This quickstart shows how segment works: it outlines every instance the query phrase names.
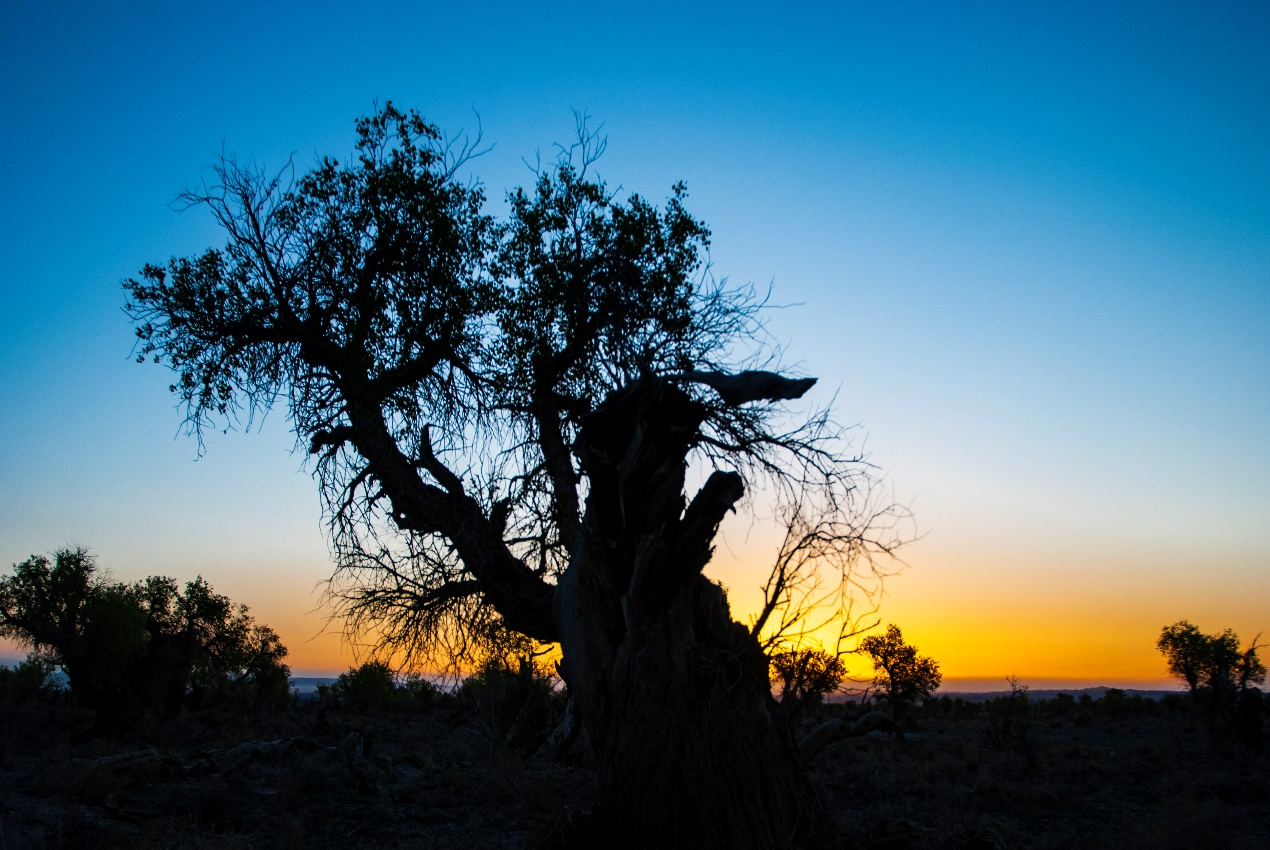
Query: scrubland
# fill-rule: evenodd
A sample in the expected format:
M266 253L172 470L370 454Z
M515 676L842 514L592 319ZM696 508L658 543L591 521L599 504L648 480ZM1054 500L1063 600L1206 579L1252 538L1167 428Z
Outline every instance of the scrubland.
M585 739L561 761L534 754L559 702L550 692L494 682L453 696L424 689L361 701L326 697L271 710L186 709L176 717L140 715L111 737L90 736L92 714L55 697L0 695L0 848L24 848L568 848L593 847L595 775ZM931 702L911 716L904 740L874 735L837 742L821 753L809 774L807 846L853 848L1262 848L1270 846L1270 764L1256 745L1214 738L1181 698L1155 702L1113 695L1094 701L1004 699L981 705L946 699ZM859 709L850 705L825 705L806 722Z

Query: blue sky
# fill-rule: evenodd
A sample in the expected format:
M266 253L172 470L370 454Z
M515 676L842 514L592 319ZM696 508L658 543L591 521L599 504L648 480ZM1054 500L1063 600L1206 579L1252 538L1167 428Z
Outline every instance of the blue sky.
M524 160L569 137L575 108L602 120L610 145L599 171L613 183L657 199L684 178L692 210L712 226L715 273L774 288L773 332L860 434L900 500L911 502L924 537L909 548L882 613L955 674L1144 678L1162 673L1151 644L1161 625L1188 616L1205 629L1270 630L1270 98L1270 8L1262 4L644 4L610 12L593 4L219 5L211 11L179 4L16 3L0 17L4 191L0 220L0 563L73 542L91 546L120 577L198 574L279 624L299 661L335 652L329 639L303 642L322 625L310 590L328 571L315 492L279 414L258 434L214 436L197 462L158 368L133 365L120 283L143 265L221 242L207 217L167 206L222 149L272 165L349 151L353 120L388 98L456 131L480 125L495 148L475 164L496 210L506 189L531 179ZM718 565L742 608L759 556L736 540L737 563Z

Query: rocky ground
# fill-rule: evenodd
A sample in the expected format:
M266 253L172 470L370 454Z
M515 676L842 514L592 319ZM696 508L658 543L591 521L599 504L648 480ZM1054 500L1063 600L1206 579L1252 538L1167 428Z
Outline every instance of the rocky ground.
M584 744L564 764L528 756L507 742L506 730L490 717L452 704L365 712L311 703L261 714L205 710L168 720L140 719L115 738L89 738L92 715L65 705L29 700L0 703L0 849L45 848L559 848L586 846L586 822L595 791L593 766ZM1184 710L1102 711L1095 705L1011 716L974 708L925 712L902 742L879 735L842 741L824 751L810 774L817 814L810 831L815 846L878 848L1270 848L1270 767L1266 756L1245 747L1216 746Z
M1001 848L1187 848L1270 848L1270 765L1265 756L1242 747L1215 747L1205 732L1183 714L1114 717L1093 711L1068 717L1016 720L1008 731L993 717L923 718L920 730L900 742L874 736L840 742L815 766L811 779L831 822L828 831L842 847L967 848L994 850Z

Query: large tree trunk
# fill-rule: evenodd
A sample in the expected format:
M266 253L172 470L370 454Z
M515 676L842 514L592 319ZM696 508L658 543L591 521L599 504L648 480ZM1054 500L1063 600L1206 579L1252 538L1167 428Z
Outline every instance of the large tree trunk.
M794 843L803 795L797 750L787 727L777 719L769 687L767 659L746 628L732 620L723 589L701 576L719 522L743 492L739 475L716 472L688 505L683 494L686 459L704 411L684 393L663 381L649 380L616 394L585 424L577 444L590 484L582 532L555 599L562 642L564 673L600 763L602 820L609 846L640 848L788 848Z
M615 837L629 837L633 846L655 848L785 848L792 845L802 799L798 759L787 727L774 719L774 704L768 687L767 661L744 627L732 621L721 588L700 577L654 622L628 634L620 647L610 681L611 704L607 717L597 724L608 734L600 743L602 804L606 822Z

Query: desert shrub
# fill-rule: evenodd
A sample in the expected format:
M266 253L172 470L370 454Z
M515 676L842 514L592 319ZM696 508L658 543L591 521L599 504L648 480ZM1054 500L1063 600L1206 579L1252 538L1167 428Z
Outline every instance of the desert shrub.
M351 668L339 676L334 683L317 685L316 691L318 703L329 707L354 710L364 713L391 711L411 712L437 706L451 697L430 681L417 673L398 676L386 662L371 660Z
M945 695L924 700L920 708L919 714L942 719L960 719L977 716L981 711L982 707L980 703L969 701L962 697L955 697Z
M405 704L410 708L421 709L440 704L447 698L448 694L431 681L418 674L408 674L399 684L398 691L404 699Z
M474 655L478 662L476 671L462 680L455 693L455 700L461 712L478 723L493 747L510 746L517 749L533 749L549 734L555 719L563 710L563 695L557 692L553 668L544 661L551 649L507 627L502 618L494 617L473 633Z
M493 747L509 746L516 749L534 749L546 738L562 708L560 695L555 692L553 680L543 668L524 662L517 670L511 670L499 665L489 665L463 680L456 693L457 702L466 714L478 723Z
M1039 702L1037 706L1048 714L1062 718L1067 718L1074 712L1076 705L1075 699L1070 693L1056 693L1053 699Z
M396 686L393 672L387 664L379 661L369 661L351 669L345 673L341 674L331 688L330 692L340 704L364 712L387 709L394 701Z
M528 653L517 657L494 657L461 683L455 695L462 712L477 722L493 747L507 746L529 751L543 741L563 708L561 697L555 690L555 681L545 667Z
M1127 700L1124 690L1117 688L1107 688L1102 697L1095 702L1096 706L1113 718L1123 717L1127 712Z

